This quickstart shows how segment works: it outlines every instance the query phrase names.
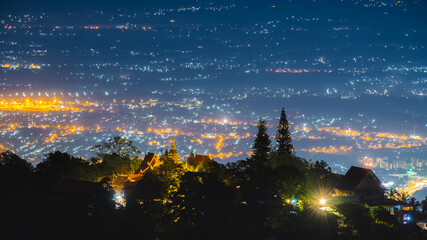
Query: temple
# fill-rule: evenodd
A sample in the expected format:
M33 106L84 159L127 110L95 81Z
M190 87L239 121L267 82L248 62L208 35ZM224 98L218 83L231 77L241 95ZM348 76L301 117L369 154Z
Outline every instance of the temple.
M175 146L175 143L174 136L172 136L171 148L168 154L168 157L176 163L181 163L181 161Z
M137 181L141 180L144 175L145 174L163 163L159 156L155 153L148 152L142 160L139 168L134 171L134 173L120 174L113 177L112 184L113 189L117 192L121 192L126 186L131 187L136 184ZM176 163L181 163L180 158L176 149L175 143L174 136L172 136L171 147L170 151L168 152L167 157L172 160Z

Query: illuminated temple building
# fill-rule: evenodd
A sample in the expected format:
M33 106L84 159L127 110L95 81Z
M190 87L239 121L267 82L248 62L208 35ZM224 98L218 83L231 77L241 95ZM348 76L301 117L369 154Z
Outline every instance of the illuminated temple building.
M157 154L155 153L148 152L142 160L140 166L134 173L126 174L120 174L114 177L112 183L113 189L117 192L121 192L123 188L132 186L138 181L142 179L143 175L152 170L156 167L162 164L162 162ZM175 143L174 136L172 136L171 147L170 151L169 151L167 156L171 159L176 163L181 163L180 158L176 149Z
M113 189L117 192L121 190L124 186L126 182L135 182L141 180L144 174L149 171L158 166L162 164L159 157L154 153L148 152L145 156L141 163L140 167L134 172L136 173L124 174L120 174L114 177L113 178L112 183Z
M159 157L154 153L148 152L145 156L139 168L136 172L139 174L143 175L145 172L149 171L158 166L161 165L162 162L161 162Z
M181 161L175 146L175 143L174 136L172 136L171 148L168 154L168 157L176 163L181 163Z

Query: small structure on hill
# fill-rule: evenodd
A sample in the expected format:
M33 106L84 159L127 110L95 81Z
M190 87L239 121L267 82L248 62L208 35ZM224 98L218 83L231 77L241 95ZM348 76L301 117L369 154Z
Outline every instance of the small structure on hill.
M427 230L427 219L425 219L416 223L418 227L419 226L421 229L426 230Z
M149 171L158 166L161 165L162 162L161 162L159 157L154 153L148 152L145 156L140 166L136 172L136 173L140 174L144 174L145 172Z
M385 188L377 177L371 169L356 167L352 166L347 173L343 176L335 187L332 194L333 197L340 197L340 199L355 202L368 203L379 203L386 200L384 199Z
M140 167L132 174L120 174L114 177L112 184L113 188L116 192L120 192L126 182L136 182L142 179L143 175L148 172L152 170L154 168L162 164L162 163L159 157L154 153L148 152L145 156L141 163Z

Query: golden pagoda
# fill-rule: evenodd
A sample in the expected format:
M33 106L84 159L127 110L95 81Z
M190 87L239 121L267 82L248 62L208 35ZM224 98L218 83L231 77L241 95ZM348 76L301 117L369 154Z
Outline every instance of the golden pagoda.
M176 163L181 163L181 161L175 146L174 136L172 136L171 148L168 154L168 157L174 161Z

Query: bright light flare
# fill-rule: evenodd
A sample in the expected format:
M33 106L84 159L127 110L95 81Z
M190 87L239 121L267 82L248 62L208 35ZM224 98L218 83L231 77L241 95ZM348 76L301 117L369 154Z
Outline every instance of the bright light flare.
M114 200L116 204L116 208L122 207L125 206L124 193L119 192L115 194L114 199Z

